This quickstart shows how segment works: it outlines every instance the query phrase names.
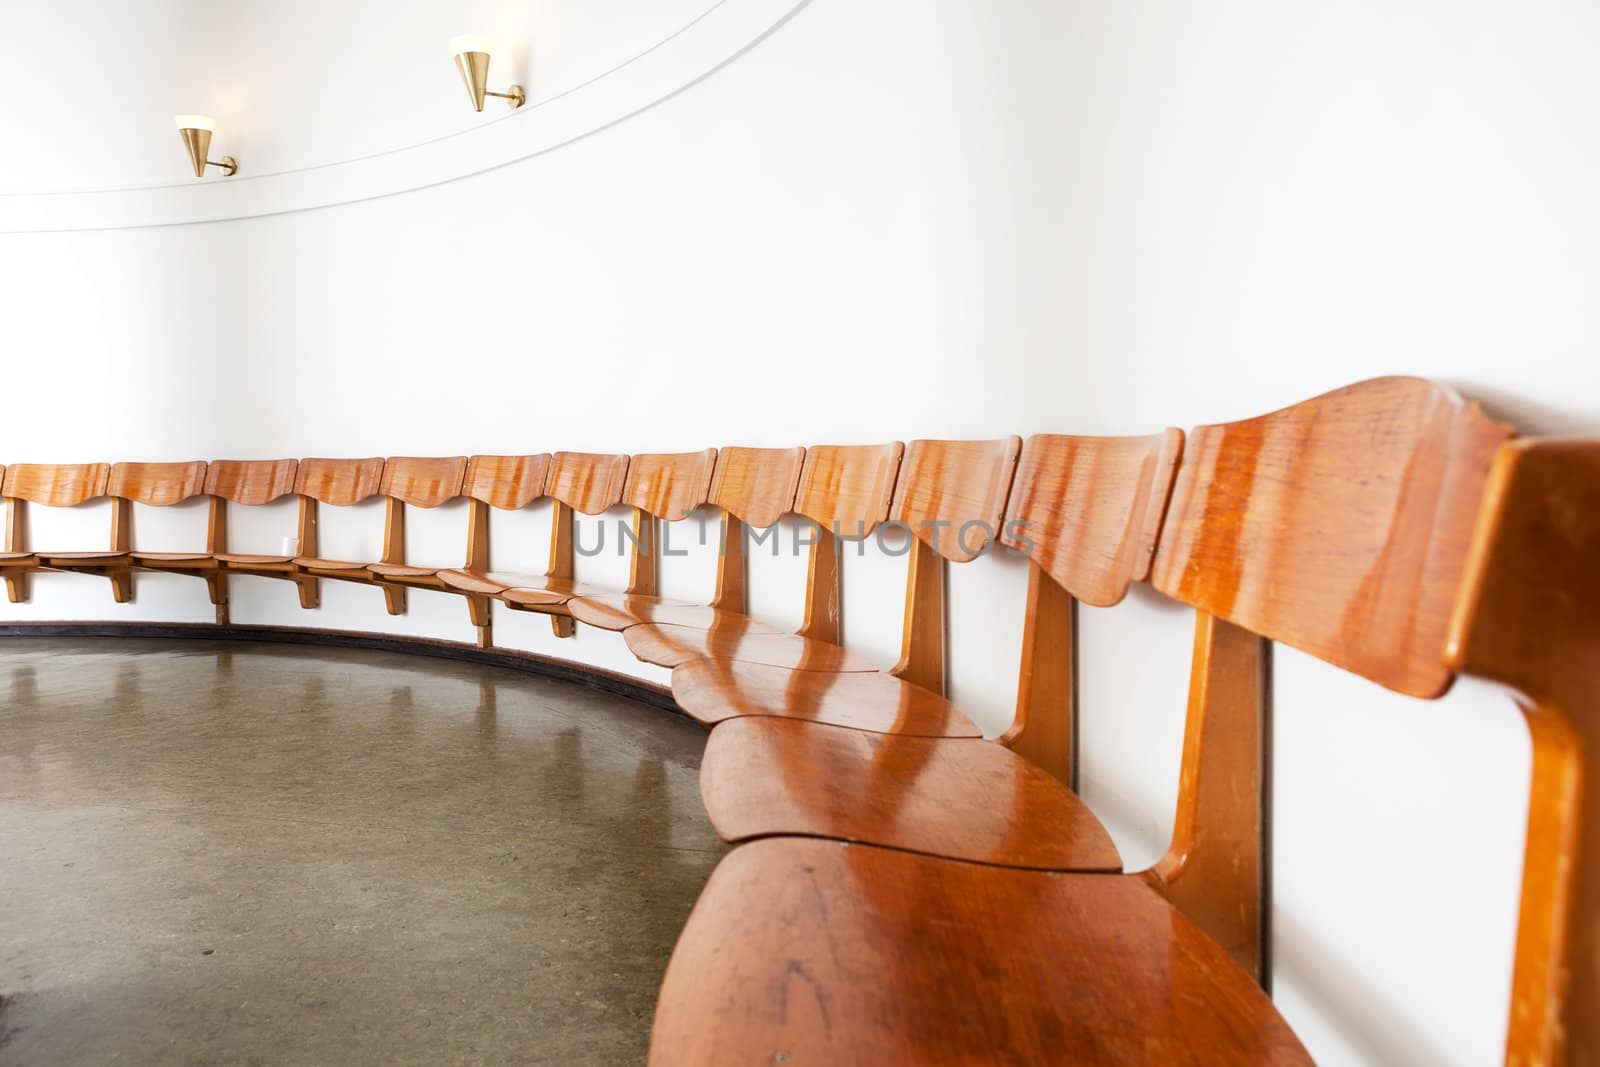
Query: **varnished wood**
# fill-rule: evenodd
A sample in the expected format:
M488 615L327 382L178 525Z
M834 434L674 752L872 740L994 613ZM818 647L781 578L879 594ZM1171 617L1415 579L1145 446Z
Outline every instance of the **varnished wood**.
M201 462L173 463L122 463L112 466L107 485L107 495L149 506L167 506L174 505L204 492L208 464Z
M780 628L752 619L739 613L655 597L643 597L622 593L609 593L570 600L568 607L574 620L608 630L620 631L642 623L663 623L675 626L705 629L742 626L745 633L778 634L784 632Z
M499 510L519 510L544 495L551 462L550 454L513 456L479 455L470 456L464 482L464 494Z
M660 522L656 517L639 508L634 508L632 515L632 541L629 548L630 570L626 592L635 596L654 597L658 595L660 549Z
M1094 606L1111 606L1121 601L1132 583L1147 578L1184 441L1181 431L1170 429L1161 434L1141 437L1083 437L1051 435L1031 436L1023 447L1006 513L1001 542L1026 556L1073 596Z
M728 512L721 522L715 589L710 607L715 610L739 614L748 614L748 557L744 521ZM672 621L663 619L650 621Z
M382 564L403 564L405 557L405 498L388 494L385 503L385 527L382 556ZM404 614L406 609L406 587L392 582L382 584L387 613L393 616ZM429 492L436 494L444 490L435 488ZM385 482L389 480L388 469L386 465ZM364 566L369 575L376 573ZM456 484L459 490L459 476Z
M468 459L463 456L450 457L390 457L385 461L378 491L379 495L417 507L434 508L461 496Z
M1600 769L1600 536L1600 440L1551 438L1514 441L1498 449L1465 571L1463 588L1449 630L1449 662L1458 669L1508 686L1524 714L1532 736L1532 774L1506 1058L1510 1064L1586 1064L1600 1060Z
M842 642L842 575L839 556L841 539L827 528L815 527L809 532L813 538L808 551L808 564L802 625L795 631L801 637L837 645Z
M623 455L566 452L557 452L552 458L545 493L568 507L584 514L596 515L620 503L630 457Z
M906 448L896 483L890 515L895 521L905 524L918 539L950 562L968 562L980 556L999 532L1022 441L1014 436L992 440L916 440Z
M557 497L552 508L552 527L547 578L558 583L570 583L575 581L575 517L573 507L564 499ZM572 617L551 615L552 633L558 638L571 638L576 633ZM534 583L527 583L524 587L532 587Z
M28 597L28 576L38 564L37 558L26 549L26 502L3 494L6 468L0 466L0 498L5 509L4 550L0 563L9 601L13 603L27 602Z
M258 506L266 504L294 492L298 470L298 462L294 459L256 461L219 460L208 463L204 492L208 495L246 506Z
M769 527L793 509L806 449L726 447L719 451L710 491L710 501L728 515L747 525L759 528Z
M865 537L887 518L903 448L899 441L880 445L846 446L811 446L805 453L793 511L812 520L825 529L837 529L845 538Z
M111 467L102 463L86 464L13 464L6 467L0 497L26 501L49 507L72 507L105 495Z
M1030 563L1015 713L1012 724L998 741L1040 766L1072 788L1077 788L1077 762L1075 599L1035 562Z
M708 500L711 480L717 457L715 448L698 452L663 454L638 454L630 458L620 503L632 509L632 537L629 550L630 576L626 592L637 596L654 597L658 592L661 522L682 520Z
M633 626L623 631L628 648L642 661L672 668L695 658L710 657L738 662L757 663L808 671L876 671L873 664L839 646L794 635L753 633L741 625L704 629L653 623Z
M732 842L782 835L822 837L868 843L982 863L1046 869L1118 872L1122 862L1107 832L1078 797L1044 771L1002 747L979 741L886 735L783 718L749 717L726 721L714 728L701 762L701 793L706 812L722 839Z
M1205 613L1198 613L1175 825L1169 849L1145 878L1218 943L1258 981L1265 976L1266 804L1263 774L1269 645L1264 639Z
M946 617L945 558L921 538L913 538L909 552L907 589L902 629L902 646L900 658L889 674L942 695L946 687L945 649L947 621Z
M716 659L694 659L672 670L672 693L684 712L709 725L739 716L779 716L879 732L917 736L980 738L980 730L947 699L882 673L811 671Z
M1167 595L1404 693L1431 698L1447 689L1451 676L1444 662L1446 629L1491 459L1511 431L1442 386L1421 379L1385 377L1353 385L1258 418L1191 431L1152 575L1155 586Z
M566 605L575 620L618 631L640 623L661 622L705 628L734 622L745 613L747 572L744 514L769 526L791 508L804 450L729 448L716 453L708 490L700 493L698 476L710 453L633 457L624 502L634 505L635 544L655 545L644 536L659 533L659 524L648 520L652 513L663 519L686 516L698 503L709 502L724 509L713 610L680 601L664 600L653 594L658 584L657 563L659 548L646 555L632 553L628 595L577 599ZM637 485L664 482L663 472L673 466L679 470L672 480L696 488L693 493L676 490L676 504L661 503L675 494L641 494ZM771 627L760 626L760 632L773 632Z
M354 505L378 493L381 484L385 462L383 458L345 459L306 458L300 460L296 479L295 492L303 497L333 506L341 507Z
M490 509L519 510L543 496L551 462L550 454L523 455L474 455L467 460L460 493L468 498L467 546L462 570L472 575L490 572ZM456 591L441 578L441 572L452 568L417 569L390 564L371 568L372 573L381 581L405 586ZM493 646L492 621L489 597L478 593L465 592L469 620L476 629L478 647L488 648Z
M743 844L715 869L674 950L657 1003L649 1058L654 1067L785 1062L799 1064L1266 1064L1311 1063L1306 1053L1261 989L1191 922L1136 879L1106 874L1059 874L956 862L886 849L807 839L781 838Z
M679 521L709 500L712 475L717 461L717 449L706 449L698 452L651 454L637 454L630 458L620 503L664 521Z
M8 550L16 553L4 573L11 602L24 602L27 598L27 573L45 566L62 570L82 570L110 577L115 602L126 602L131 596L131 583L124 575L107 569L117 564L127 564L126 547L128 519L123 502L112 501L112 551L83 553L81 559L74 559L72 554L42 552L25 555L26 506L30 503L48 507L73 507L105 496L111 469L105 464L14 464L6 467L0 489L8 507ZM124 546L118 549L119 535Z

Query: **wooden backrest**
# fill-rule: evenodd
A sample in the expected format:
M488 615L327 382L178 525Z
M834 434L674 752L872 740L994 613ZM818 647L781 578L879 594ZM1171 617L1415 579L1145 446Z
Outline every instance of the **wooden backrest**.
M111 468L103 463L89 464L14 464L6 468L0 496L28 501L51 507L70 507L105 495Z
M157 463L119 462L112 467L107 486L107 495L151 506L170 506L204 492L207 468L206 462Z
M584 514L598 514L620 503L630 457L625 455L558 452L552 458L545 494Z
M837 526L843 537L854 538L870 534L887 516L904 447L899 441L878 445L848 446L812 446L806 450L793 510L826 528Z
M734 517L754 527L762 528L770 526L793 508L805 452L803 448L766 448L726 447L719 451L710 491L710 502Z
M550 454L512 456L476 455L469 458L464 480L464 495L502 510L518 510L544 494L551 463Z
M710 483L717 456L715 448L697 452L665 454L639 454L631 457L620 502L655 517L669 521L680 520L709 499Z
M1494 452L1512 433L1445 387L1421 379L1393 377L1358 383L1258 418L1197 428L1189 436L1156 556L1153 584L1165 594L1262 636L1287 644L1402 693L1425 697L1443 694L1452 678L1445 664L1446 632Z
M465 456L439 458L391 457L385 461L379 488L379 494L422 508L432 508L461 496L467 461Z
M1014 436L988 441L953 441L915 440L907 447L897 480L891 515L941 556L953 562L967 562L980 556L1001 530L1003 513L1022 442Z
M1002 544L1027 556L1073 597L1097 607L1120 603L1132 583L1147 579L1183 445L1182 431L1170 429L1161 434L1135 437L1102 437L1038 435L1029 438L1023 448L1005 517Z
M295 459L251 461L223 460L211 461L208 466L204 488L205 494L247 506L262 505L294 492L298 465Z
M347 459L305 458L300 460L295 489L297 494L334 506L346 506L355 504L377 493L382 480L384 465L384 458Z

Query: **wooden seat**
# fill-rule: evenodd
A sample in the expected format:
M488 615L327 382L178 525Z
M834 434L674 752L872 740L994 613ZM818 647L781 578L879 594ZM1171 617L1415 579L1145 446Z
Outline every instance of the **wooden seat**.
M984 441L914 441L899 464L887 464L888 454L821 448L810 451L797 493L797 510L820 523L842 529L841 518L853 521L864 536L886 517L909 531L906 604L901 658L888 672L936 695L945 690L945 563L976 560L997 537L1020 446L1018 437ZM625 638L637 658L675 668L695 658L708 657L815 671L864 669L873 666L858 657L802 637L768 637L710 631L701 636L656 624L627 628ZM808 589L808 604L838 595L836 568L827 591ZM695 700L715 691L739 703L736 681L696 693ZM850 473L851 465L887 473L881 480ZM754 698L763 704L771 692L770 686ZM837 640L836 617L827 631ZM767 713L783 714L781 706ZM839 536L829 531L830 544Z
M545 574L489 571L486 524L483 543L474 542L467 567L439 571L438 576L444 587L467 595L471 609L481 612L480 645L488 634L488 601L493 598L515 609L540 611L551 614L553 632L559 637L571 637L574 624L562 605L581 590L567 584L575 581L575 512L597 515L620 502L627 475L629 458L625 455L561 452L550 456L541 495L552 498L550 564ZM504 595L515 589L515 597Z
M876 671L875 665L835 644L790 634L754 633L746 631L742 622L737 620L724 627L705 629L667 624L643 624L627 628L622 633L630 651L640 660L665 667L676 667L695 659L707 658L811 671Z
M722 511L716 586L709 606L658 597L652 592L602 593L574 598L567 606L574 619L603 629L622 630L637 624L655 622L706 629L746 619L747 558L746 527L768 528L792 508L804 457L804 449L728 447L718 451L707 501ZM776 628L750 622L747 632L781 632Z
M50 568L101 575L110 579L116 603L130 602L133 598L132 571L139 566L132 545L133 537L134 505L169 507L202 494L208 465L199 461L183 463L140 463L120 462L111 467L105 493L112 498L111 549L101 552L72 552L50 553L41 557Z
M218 561L231 565L230 569L245 569L256 566L279 565L288 572L293 570L295 557L284 555L219 552L213 557Z
M189 573L197 572L207 583L219 625L230 622L228 575L233 572L307 581L295 578L292 556L228 552L228 505L263 507L293 492L298 470L296 459L250 461L220 460L209 462L204 487L210 505L207 544L211 565L197 566L188 559L168 559L155 552L137 556L141 568ZM306 521L303 508L300 521ZM302 584L302 603L306 594Z
M1309 1056L1253 978L1172 905L1135 879L1093 874L1061 874L981 866L871 847L780 837L741 845L720 862L697 903L672 955L657 1004L650 1054L654 1066L786 1062L798 1064L1151 1063L1310 1064Z
M177 571L216 568L217 562L209 552L148 552L135 550L132 555L134 565L142 569L153 570L170 570Z
M297 522L299 554L291 556L217 552L226 572L288 579L296 582L301 608L316 608L320 602L319 576L344 576L353 579L356 572L344 572L332 567L313 570L299 566L297 559L322 560L318 552L318 516L320 504L341 507L352 506L377 494L382 480L385 461L381 458L355 459L307 458L285 470L284 461L264 461L259 465L236 464L230 471L230 486L241 496L269 500L284 495L280 481L286 473L293 479L291 490L299 499L299 513Z
M382 563L403 564L405 553L405 507L435 508L460 496L467 463L466 456L451 457L394 457L379 461L346 461L304 460L301 464L301 481L316 491L305 495L314 502L347 507L375 494L384 498L385 506ZM407 583L379 581L368 560L336 560L307 553L293 559L297 573L365 584L380 584L389 615L405 614ZM379 476L375 485L371 482L372 465L376 463ZM315 528L310 532L315 553ZM350 467L355 462L365 466Z
M879 672L839 672L794 670L784 667L698 658L673 669L672 694L683 711L702 722L712 724L740 716L778 716L878 732L919 736L980 738L982 732L946 698Z
M1006 748L983 741L884 735L786 718L748 717L724 721L713 729L701 762L701 796L709 819L723 840L735 842L770 836L809 836L881 844L909 851L1004 866L1083 871L1121 871L1121 861L1109 835L1081 800L1057 779Z
M548 579L549 575L530 572L474 571L461 568L441 569L437 575L449 587L463 592L496 595L510 588L534 587Z
M973 559L979 544L959 545L953 533L975 518L991 531L1001 528L997 483L1011 487L1011 505L1005 510L1004 537L1031 555L1031 576L1019 677L1018 718L1003 740L1044 755L1055 777L997 746L956 746L964 755L916 760L916 772L884 778L881 765L901 766L927 744L909 742L903 755L894 747L812 743L783 734L793 752L814 751L828 766L816 779L799 762L717 779L719 804L713 807L710 771L703 771L703 788L714 825L726 841L788 833L849 839L954 858L1020 865L1007 858L1013 838L1050 837L1051 828L1072 827L1071 840L1109 840L1093 816L1070 791L1071 686L1071 600L1075 594L1099 606L1115 605L1149 571L1151 553L1170 492L1183 435L1174 429L1155 436L1106 438L1038 436L1028 440L1013 480L1004 452L975 443L915 442L908 451L894 513L914 529L947 531L943 552L964 548ZM925 678L942 679L942 585L916 581L917 559L913 556L902 664L919 665ZM758 679L766 694L746 693L741 687L686 670L673 676L679 703L694 715L715 710L714 700L728 700L745 713L788 714L787 693L775 701L771 680ZM1002 826L966 816L966 833L952 829L951 798L964 798L979 812L1012 812L1023 781L1040 807L1023 810ZM1052 864L1065 869L1105 870L1103 851L1057 851ZM829 807L834 793L815 789L817 780L862 782L837 812ZM874 697L890 722L898 694L887 690ZM714 732L704 766L721 767L711 756L721 742ZM765 747L777 759L779 745Z
M488 648L493 644L489 598L481 587L452 585L450 578L472 578L489 572L491 510L518 511L543 496L551 461L550 454L474 455L467 460L460 495L467 498L466 548L462 567L424 567L397 562L378 562L367 567L370 574L380 583L464 594L470 620L477 630L478 646Z
M366 571L369 564L357 561L336 560L313 557L294 557L292 562L296 567L315 572L335 572Z
M552 474L552 496L572 509L593 515L617 504L631 509L631 535L629 551L629 578L626 595L656 596L661 552L661 522L681 520L706 501L717 458L716 449L685 453L643 453L626 458L626 475L616 499L595 495L585 486L592 478L576 479L577 468L570 464ZM573 618L568 603L578 597L603 595L610 590L573 580L570 539L553 538L551 572L538 581L507 588L496 597L511 608L564 616L570 628ZM565 544L568 548L566 559L555 559L555 546Z
M781 634L783 629L750 618L740 612L657 597L622 593L600 593L574 598L568 605L574 619L606 630L621 631L631 626L649 623L660 623L682 628L709 629L743 625L746 633Z
M111 470L107 464L13 464L4 468L0 481L0 496L4 501L6 512L4 552L13 553L3 571L9 600L15 604L28 600L29 575L48 566L49 551L32 551L23 542L27 526L27 505L32 504L47 507L73 507L105 496ZM118 543L120 509L113 507L111 550L120 551L126 546ZM131 595L126 579L113 579L113 596L122 603ZM62 553L64 569L70 569L72 563Z

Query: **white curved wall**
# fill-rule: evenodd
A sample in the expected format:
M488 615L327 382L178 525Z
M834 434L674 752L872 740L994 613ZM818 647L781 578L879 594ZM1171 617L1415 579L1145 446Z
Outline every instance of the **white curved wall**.
M766 40L692 88L593 137L459 182L347 206L218 224L0 236L9 399L0 431L0 461L677 448L1059 431L1132 432L1247 416L1371 374L1410 372L1451 380L1532 430L1600 430L1593 305L1600 135L1583 106L1599 87L1587 52L1600 14L1577 2L1517 6L1417 0L1371 8L1241 1L1222 9L1161 2L812 1ZM1409 701L1280 649L1276 686L1275 997L1323 1062L1494 1063L1502 1042L1527 774L1527 739L1517 715L1487 687L1465 684L1439 703ZM1084 791L1136 867L1158 856L1171 826L1189 641L1189 614L1141 593L1116 610L1083 610ZM1023 587L1021 567L994 559L952 570L956 695L996 731L1009 714ZM303 614L286 583L235 581L235 620L470 636L459 601L417 592L408 617L390 621L375 590L325 583L323 609ZM374 36L387 46L326 74L329 103L382 77L429 87L417 119L472 122L430 16L404 11ZM37 578L32 605L0 605L0 618L210 618L200 582L143 576L135 606L112 606L103 580L60 575ZM846 560L848 642L888 663L896 647L902 561L868 556ZM277 53L259 58L260 85L236 92L251 133L305 123L304 95L279 96L273 78L325 75ZM499 614L499 641L640 672L617 636L589 631L557 644L541 618ZM798 561L759 559L753 576L758 607L779 620L797 616ZM497 565L543 565L544 514L498 523ZM413 525L413 556L447 562L459 554L461 509L444 508ZM379 510L327 518L329 553L376 549ZM103 508L54 517L35 509L34 538L104 539ZM203 508L139 514L139 542L203 535ZM163 103L148 104L158 121L140 175L184 164ZM704 595L711 582L708 552L668 563L668 590ZM533 32L551 7L505 4L461 15ZM235 543L272 544L293 522L287 510L238 522ZM114 137L100 111L55 112L89 141ZM117 27L160 65L161 22ZM221 68L195 71L203 92L233 93ZM321 127L281 141L315 159ZM597 579L621 576L620 559L582 562ZM254 26L263 53L292 35ZM406 68L387 43L424 42ZM395 131L409 112L368 102Z

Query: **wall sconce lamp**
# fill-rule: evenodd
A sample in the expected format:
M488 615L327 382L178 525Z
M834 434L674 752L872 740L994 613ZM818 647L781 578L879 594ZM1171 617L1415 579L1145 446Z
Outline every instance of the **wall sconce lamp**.
M523 88L518 85L511 85L508 92L503 93L486 91L487 77L490 60L489 44L487 38L475 35L465 35L452 38L450 42L450 50L468 90L475 110L481 112L484 108L486 95L508 100L511 108L522 107L526 100Z
M233 175L238 170L236 161L233 156L223 155L219 161L209 161L207 157L214 129L214 121L211 117L202 115L176 115L174 119L189 155L195 176L203 178L207 164L220 167L226 175Z

